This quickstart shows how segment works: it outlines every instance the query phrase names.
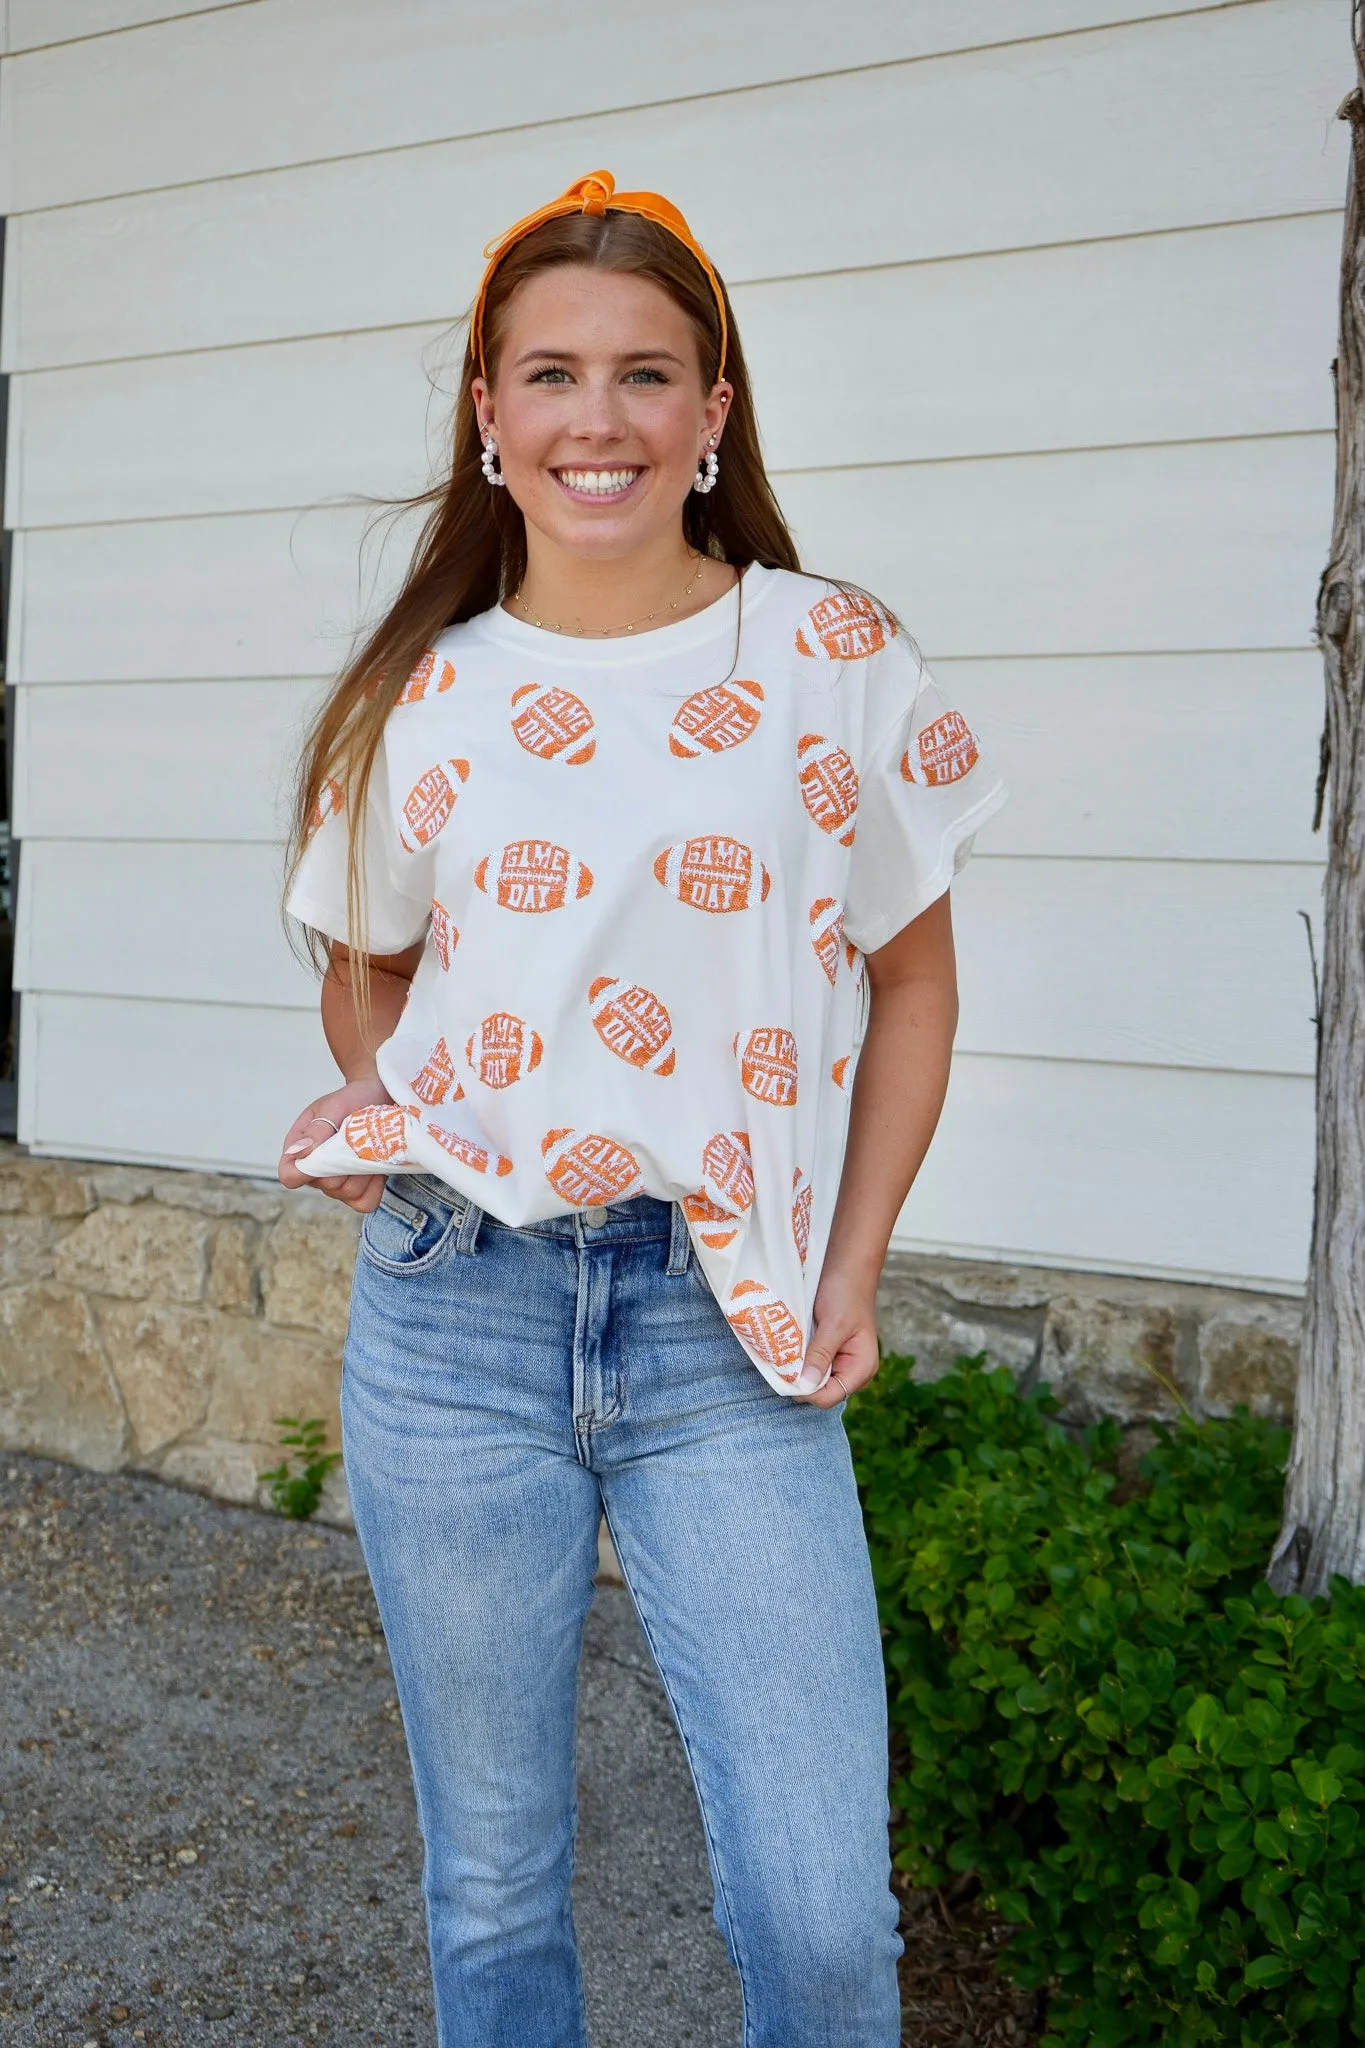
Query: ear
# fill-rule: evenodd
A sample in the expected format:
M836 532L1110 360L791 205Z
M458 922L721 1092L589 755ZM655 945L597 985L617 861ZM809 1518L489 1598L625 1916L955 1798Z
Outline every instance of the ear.
M712 389L707 399L703 414L705 430L703 450L719 443L733 398L733 387L726 380L719 380Z
M475 409L480 439L495 431L495 409L491 391L487 381L482 375L473 379L470 387Z

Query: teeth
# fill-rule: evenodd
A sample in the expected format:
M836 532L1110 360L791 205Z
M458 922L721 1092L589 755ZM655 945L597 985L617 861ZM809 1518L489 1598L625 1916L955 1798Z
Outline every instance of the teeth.
M638 473L637 468L612 470L561 470L558 474L567 487L582 492L601 494L609 494L623 489L633 482Z

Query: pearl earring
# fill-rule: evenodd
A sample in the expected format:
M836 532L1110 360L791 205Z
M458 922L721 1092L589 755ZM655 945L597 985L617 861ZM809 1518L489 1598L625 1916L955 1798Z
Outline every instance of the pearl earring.
M699 494L706 494L713 490L717 481L719 466L718 458L714 451L715 441L713 437L700 462L692 488Z
M505 486L505 480L500 470L494 467L497 451L497 444L490 435L484 443L481 466L484 477L490 486Z

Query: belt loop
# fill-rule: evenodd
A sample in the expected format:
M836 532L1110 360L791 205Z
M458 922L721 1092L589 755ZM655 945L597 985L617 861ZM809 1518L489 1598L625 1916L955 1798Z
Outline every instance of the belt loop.
M459 1253L473 1254L476 1248L479 1229L484 1213L480 1207L466 1198L464 1212L460 1223L456 1241L456 1248Z
M686 1274L691 1253L691 1244L685 1216L680 1203L671 1204L671 1226L668 1261L666 1272L671 1276Z

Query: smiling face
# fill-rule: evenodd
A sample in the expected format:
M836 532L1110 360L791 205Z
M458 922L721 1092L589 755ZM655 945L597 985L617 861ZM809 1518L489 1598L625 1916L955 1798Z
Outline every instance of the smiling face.
M566 263L532 276L514 295L503 326L491 385L476 377L472 388L482 433L492 436L508 491L533 534L571 554L605 561L655 550L675 536L681 547L681 514L702 454L721 433L730 385L704 386L695 328L667 292L648 278Z

